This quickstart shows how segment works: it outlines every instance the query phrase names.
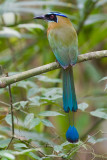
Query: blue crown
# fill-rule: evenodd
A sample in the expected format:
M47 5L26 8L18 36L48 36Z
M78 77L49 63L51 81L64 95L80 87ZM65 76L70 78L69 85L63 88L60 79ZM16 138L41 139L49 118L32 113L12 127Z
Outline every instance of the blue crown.
M66 17L67 19L67 16L61 13L57 12L50 12L49 14L48 12L48 16L50 14L54 14L58 16Z

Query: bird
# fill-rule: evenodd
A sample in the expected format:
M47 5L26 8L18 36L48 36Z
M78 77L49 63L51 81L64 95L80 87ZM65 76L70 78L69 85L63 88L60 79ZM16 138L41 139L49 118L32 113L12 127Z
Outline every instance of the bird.
M73 66L76 64L78 55L78 39L76 31L73 26L70 20L66 15L59 12L50 12L44 15L34 17L34 19L42 19L48 22L47 37L51 48L55 56L57 61L60 65L62 69L63 88L63 108L66 113L70 112L68 111L75 112L76 112L78 108L75 90L74 84L73 73ZM77 142L77 141L79 137L78 133L76 129L73 124L73 127L68 128L68 132L66 133L66 137L69 142ZM74 135L72 136L69 136L69 135L70 133ZM76 135L76 136L73 134L74 132Z

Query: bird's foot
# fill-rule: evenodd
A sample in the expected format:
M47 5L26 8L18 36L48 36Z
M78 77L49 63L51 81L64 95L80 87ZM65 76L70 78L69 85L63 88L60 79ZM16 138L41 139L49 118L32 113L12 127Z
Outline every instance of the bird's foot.
M67 66L63 66L64 69L67 69L69 67Z
M58 60L56 58L56 62L64 69L67 69L68 67L69 66L64 66L60 64Z
M57 59L55 61L59 64L60 64Z

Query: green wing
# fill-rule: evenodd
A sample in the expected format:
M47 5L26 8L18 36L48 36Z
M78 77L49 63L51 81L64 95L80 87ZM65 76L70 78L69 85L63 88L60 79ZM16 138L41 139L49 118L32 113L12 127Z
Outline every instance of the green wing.
M75 33L77 32L72 32L76 30L72 30L70 26L69 28L64 31L63 28L59 29L57 29L50 31L49 36L48 34L48 39L51 47L56 57L56 58L62 67L66 68L67 67L70 65L72 65L76 63L78 54L78 40L76 35Z

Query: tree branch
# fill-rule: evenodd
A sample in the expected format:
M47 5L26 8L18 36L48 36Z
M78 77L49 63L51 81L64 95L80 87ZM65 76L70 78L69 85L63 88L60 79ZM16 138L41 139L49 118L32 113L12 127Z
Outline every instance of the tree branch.
M25 79L28 78L41 74L46 72L60 68L62 67L58 64L59 63L54 62L46 65L44 65L33 69L27 70L29 71L22 72L18 74L8 77L1 77L0 80L0 88L5 88L7 85L12 84ZM107 50L103 50L101 51L97 51L84 54L78 56L78 58L77 63L78 63L94 59L101 59L99 58L107 57Z

